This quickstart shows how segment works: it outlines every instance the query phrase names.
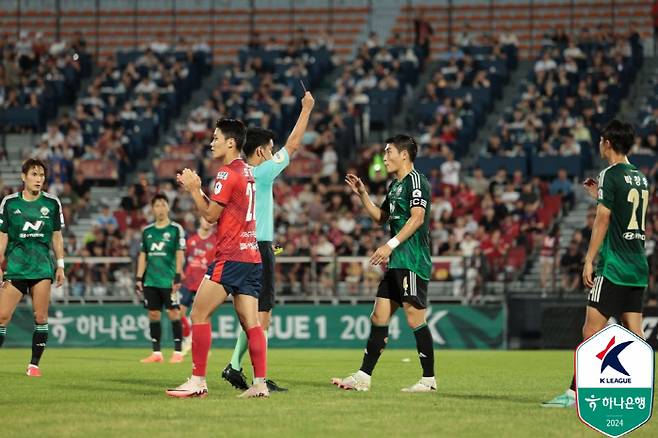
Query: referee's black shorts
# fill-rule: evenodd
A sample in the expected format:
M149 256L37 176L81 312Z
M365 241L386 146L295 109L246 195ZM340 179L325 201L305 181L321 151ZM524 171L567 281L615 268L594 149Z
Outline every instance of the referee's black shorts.
M270 312L274 306L275 296L275 257L271 241L259 241L258 245L261 257L262 270L261 285L261 289L259 297L259 312Z

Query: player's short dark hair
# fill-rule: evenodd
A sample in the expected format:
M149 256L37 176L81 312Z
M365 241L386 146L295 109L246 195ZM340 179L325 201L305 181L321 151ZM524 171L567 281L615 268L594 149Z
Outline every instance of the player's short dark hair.
M629 123L625 123L615 119L607 124L601 135L602 138L609 141L613 150L619 154L627 155L629 152L634 142L635 132L633 126Z
M402 134L398 134L385 140L385 143L392 144L401 152L405 149L408 153L411 161L413 163L415 159L418 152L418 147L415 139L411 136L406 135Z
M263 128L255 127L251 127L247 129L246 136L246 140L243 148L243 152L246 157L251 157L255 152L258 147L264 146L275 139L275 134L270 130Z
M163 193L158 193L154 195L151 201L151 206L153 206L158 200L162 200L169 204L169 200L167 196Z
M216 124L216 128L220 130L226 139L233 138L235 141L238 151L242 151L245 142L246 132L246 127L244 123L240 120L236 119L229 119L226 118L217 120Z
M44 171L44 173L47 178L47 173L48 169L46 165L42 160L34 158L29 158L31 159L28 159L23 162L21 171L25 176L32 169L36 167L41 167Z

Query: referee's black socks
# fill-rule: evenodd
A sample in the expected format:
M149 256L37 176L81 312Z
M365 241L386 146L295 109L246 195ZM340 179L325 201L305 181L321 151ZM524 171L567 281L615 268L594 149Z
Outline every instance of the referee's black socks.
M388 326L377 326L373 324L371 327L370 335L366 346L366 350L364 354L362 365L360 370L369 375L372 375L372 373L380 356L384 349L388 340Z

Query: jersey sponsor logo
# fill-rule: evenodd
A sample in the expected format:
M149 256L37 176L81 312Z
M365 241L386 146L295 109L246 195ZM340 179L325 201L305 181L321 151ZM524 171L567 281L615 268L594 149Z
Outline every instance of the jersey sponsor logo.
M285 158L283 153L280 151L279 151L272 157L272 161L278 164L283 162Z
M221 180L227 180L228 178L228 172L224 171L221 171L217 173L216 179Z
M151 245L150 250L151 252L158 251L163 251L165 246L165 242L153 242Z
M220 181L216 181L216 182L214 186L214 194L217 195L221 192L222 188L222 184Z
M39 232L44 224L43 221L38 220L34 223L27 221L26 220L22 229L23 233L20 233L19 236L21 238L34 237L44 237L44 234ZM26 233L29 231L33 231L33 233Z
M41 215L45 216L49 216L48 215L50 211L47 207L43 206L40 210Z
M645 235L635 232L637 233L631 232L627 232L622 235L625 240L643 240L643 242L646 238Z

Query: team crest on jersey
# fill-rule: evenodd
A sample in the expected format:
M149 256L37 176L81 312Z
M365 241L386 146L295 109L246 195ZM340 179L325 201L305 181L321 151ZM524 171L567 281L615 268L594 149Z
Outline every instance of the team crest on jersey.
M400 196L403 188L400 184L400 186L398 186L396 192L396 196Z
M169 232L165 232L163 235L163 240L166 241L166 242L170 240L171 234Z
M282 152L280 151L273 155L272 160L276 163L281 163L283 162L285 158Z
M42 207L40 210L41 215L46 216L49 214L50 210L46 207Z

